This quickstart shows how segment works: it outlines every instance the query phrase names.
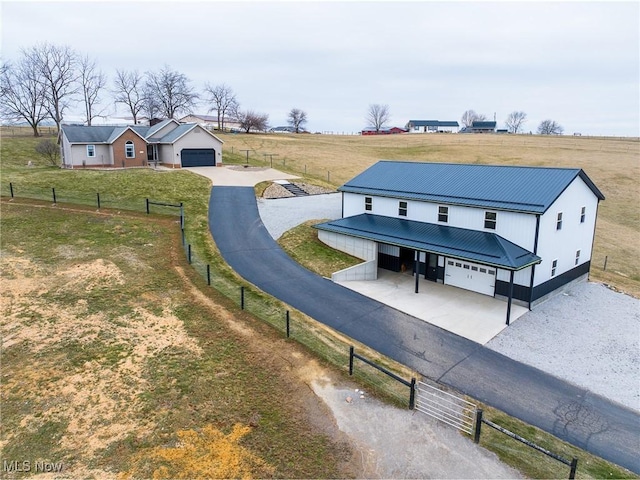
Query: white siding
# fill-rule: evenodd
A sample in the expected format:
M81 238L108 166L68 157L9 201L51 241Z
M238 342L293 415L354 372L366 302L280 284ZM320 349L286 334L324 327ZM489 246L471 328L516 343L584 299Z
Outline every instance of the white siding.
M377 260L371 260L333 273L331 279L335 282L352 281L377 280Z
M113 159L111 145L95 144L95 157L87 157L87 144L75 144L70 146L71 157L73 160L73 166L92 166L113 165ZM68 165L70 160L66 160Z
M514 284L529 287L531 278L531 267L528 267L522 270L514 272ZM511 271L502 269L497 269L497 280L502 281L509 283L510 281L510 277Z
M575 258L577 249L581 251L579 265L589 261L591 257L598 199L579 176L566 189L541 218L537 256L542 257L542 263L537 266L535 271L534 286L543 283L551 278L552 260L558 259L555 277L576 267ZM556 230L557 215L559 211L563 213L562 230ZM581 209L582 205L586 207L585 223L580 223Z
M484 229L485 209L453 205L449 205L448 223L438 222L438 207L444 204L407 200L407 217L398 216L399 199L388 197L380 197L372 196L372 211L365 211L365 195L349 193L344 193L344 217L367 213L450 226L494 233L530 251L534 248L536 221L535 215L514 212L490 210L497 212L496 230Z
M172 144L162 144L158 146L158 159L160 163L169 165L171 166L180 165L181 161L180 157L174 153L174 149Z

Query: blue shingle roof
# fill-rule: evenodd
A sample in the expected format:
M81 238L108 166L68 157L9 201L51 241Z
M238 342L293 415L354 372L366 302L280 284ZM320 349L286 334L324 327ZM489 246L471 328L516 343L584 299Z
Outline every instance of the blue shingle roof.
M389 217L369 214L362 214L315 225L317 229L363 238L375 241L461 259L516 271L540 262L541 258L496 234L492 233Z
M157 142L162 143L171 143L190 130L196 126L196 124L181 124L162 137L156 140Z
M603 200L604 196L581 169L505 166L466 164L432 163L380 161L340 187L339 191L370 195L374 195L500 210L506 210L530 213L544 213L571 182L579 175L599 199Z
M113 132L115 128L121 128L123 127L105 126L80 126L65 125L62 128L65 135L71 143L106 143Z

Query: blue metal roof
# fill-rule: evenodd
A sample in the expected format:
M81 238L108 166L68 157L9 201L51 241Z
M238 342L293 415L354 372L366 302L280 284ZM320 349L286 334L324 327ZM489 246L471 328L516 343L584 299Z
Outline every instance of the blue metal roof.
M599 199L603 200L604 196L581 169L531 167L436 163L380 161L340 187L339 191L369 195L373 195L457 205L540 214L544 213L572 181L579 175Z
M472 230L383 216L368 214L358 215L315 225L316 229L348 235L393 245L414 249L516 271L540 262L541 258L517 245L493 233Z

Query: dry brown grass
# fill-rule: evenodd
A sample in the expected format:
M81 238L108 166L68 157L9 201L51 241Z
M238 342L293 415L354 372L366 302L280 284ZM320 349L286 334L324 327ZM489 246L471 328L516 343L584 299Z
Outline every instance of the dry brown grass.
M264 153L278 154L273 159L273 167L299 173L306 171L308 175L326 181L328 171L332 185L341 185L380 159L464 163L517 165L582 168L605 195L606 200L600 203L591 274L593 280L602 281L636 297L640 297L640 141L636 138L611 138L521 135L466 135L462 134L365 136L304 135L228 135L221 135L225 142L225 153L250 148L255 162L264 162ZM602 270L607 256L607 271Z

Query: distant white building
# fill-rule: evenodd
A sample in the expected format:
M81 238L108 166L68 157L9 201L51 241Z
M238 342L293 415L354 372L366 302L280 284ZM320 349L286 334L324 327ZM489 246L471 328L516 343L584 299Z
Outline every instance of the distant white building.
M407 124L407 129L409 133L457 133L459 129L459 125L457 121L422 120L410 120Z

